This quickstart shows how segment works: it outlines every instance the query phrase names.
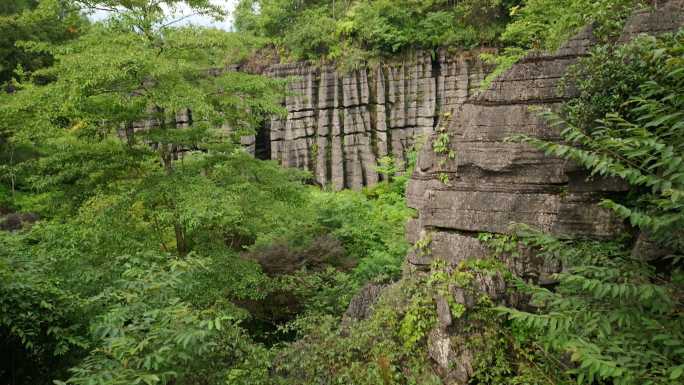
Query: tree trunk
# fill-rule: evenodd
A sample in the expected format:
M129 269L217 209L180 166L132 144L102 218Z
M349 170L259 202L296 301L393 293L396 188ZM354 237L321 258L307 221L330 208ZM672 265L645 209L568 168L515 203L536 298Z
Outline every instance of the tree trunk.
M188 247L185 236L185 232L183 227L177 219L174 225L176 241L178 255L181 257L185 257L189 252Z

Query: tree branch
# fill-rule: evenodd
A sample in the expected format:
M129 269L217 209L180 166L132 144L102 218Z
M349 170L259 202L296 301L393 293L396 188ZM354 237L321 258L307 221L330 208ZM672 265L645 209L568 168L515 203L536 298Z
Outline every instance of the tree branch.
M191 17L196 16L202 14L198 12L194 12L194 13L180 17L180 18L173 20L160 26L159 29L162 29L169 26L182 21Z

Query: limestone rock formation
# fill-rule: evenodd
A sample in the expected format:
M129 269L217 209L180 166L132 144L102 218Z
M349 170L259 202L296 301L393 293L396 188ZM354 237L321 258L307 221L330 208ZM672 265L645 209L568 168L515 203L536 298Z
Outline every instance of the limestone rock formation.
M439 132L433 133L420 154L416 170L409 185L408 204L419 211L419 216L408 227L408 239L415 241L430 234L433 259L437 256L455 263L472 256L481 256L485 252L474 237L480 232L506 233L511 223L523 223L555 235L609 237L621 229L622 223L596 205L603 193L625 191L626 186L615 180L592 180L577 166L564 160L551 157L526 145L508 142L506 138L516 134L523 134L547 140L559 140L559 133L540 117L535 108L557 109L562 102L574 96L576 91L570 86L560 91L559 82L568 67L587 54L594 43L591 26L587 28L553 54L537 53L529 55L493 82L487 90L472 97L456 108L446 130L455 159L449 159L433 150L433 143ZM684 13L681 1L674 1L653 13L642 12L633 16L626 26L621 40L625 41L639 33L654 33L673 30L684 23ZM419 266L430 262L425 258L415 256L409 260ZM440 175L448 175L448 183L442 183Z
M425 53L416 53L402 60L348 72L340 71L329 65L316 66L303 63L274 65L265 70L266 75L292 79L284 105L288 112L285 118L274 117L269 125L271 158L288 167L296 167L311 170L320 185L331 185L336 189L360 187L377 183L379 176L376 170L378 158L389 155L403 162L417 140L430 134L438 123L442 111L450 111L472 96L489 69L479 59L479 52L451 54L442 50L435 59Z
M626 186L615 180L592 180L576 165L544 154L528 146L509 142L504 139L518 133L553 141L560 139L557 131L546 123L532 107L556 109L577 92L571 87L559 88L559 82L569 67L587 54L595 43L591 27L587 27L555 53L537 53L529 55L493 82L487 90L472 96L453 109L451 119L432 133L423 149L408 188L408 204L418 211L418 217L407 226L407 235L410 241L429 246L414 251L408 258L409 272L429 266L436 259L443 259L453 266L466 259L483 257L489 254L476 238L479 232L506 233L512 223L523 223L557 236L611 237L623 227L622 222L596 204L604 193L625 191ZM465 384L472 371L472 361L476 353L463 348L458 342L466 338L461 329L441 322L429 335L428 350L448 384ZM653 11L637 12L627 23L620 40L624 43L640 33L653 34L675 30L684 25L684 1L674 0ZM549 283L548 274L562 268L526 258L522 249L523 258L505 261L516 274ZM483 294L499 300L506 288L500 281L489 283L476 279L477 284L484 284ZM447 143L454 156L446 156L447 151L434 151L436 141L445 142L444 135L448 137ZM468 298L455 291L454 299L467 305Z

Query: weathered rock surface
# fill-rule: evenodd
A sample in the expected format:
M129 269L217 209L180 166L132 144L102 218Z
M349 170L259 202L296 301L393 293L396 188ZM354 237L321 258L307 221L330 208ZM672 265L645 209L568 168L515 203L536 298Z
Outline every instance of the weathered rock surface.
M343 317L343 321L342 322L343 326L354 321L364 320L370 317L373 312L373 307L384 290L388 286L370 283L369 283L357 294L352 299Z
M569 67L587 54L595 42L589 26L554 53L538 53L529 55L493 82L487 90L472 96L455 109L446 130L456 159L451 160L433 150L432 145L439 133L433 132L420 154L418 164L408 188L408 205L418 210L419 216L407 228L408 238L413 241L430 235L432 254L411 256L408 261L417 265L425 265L435 258L445 259L455 264L469 257L479 257L487 253L474 237L480 232L506 233L511 223L523 223L555 235L610 237L622 228L622 222L596 204L604 193L625 191L626 186L614 180L590 180L585 173L572 163L548 156L529 146L505 141L512 135L521 134L553 141L559 139L559 133L529 107L556 109L564 101L576 95L572 86L560 91L559 82ZM657 33L674 30L684 24L683 1L673 1L654 12L639 12L629 20L620 39L626 41L640 33ZM440 182L440 175L448 175L448 184Z
M605 193L625 191L626 186L614 180L589 180L585 172L569 162L548 156L528 146L509 142L504 139L518 133L553 141L559 139L559 134L529 107L556 109L562 103L575 95L576 90L568 86L561 92L558 86L568 67L587 54L596 43L589 26L556 52L531 54L493 82L487 90L470 96L453 110L450 121L444 123L446 128L432 133L423 149L408 188L408 204L418 211L418 217L406 226L408 240L422 244L407 259L410 271L427 267L436 259L446 260L452 267L467 259L486 257L488 252L476 237L479 232L506 233L512 223L523 223L558 236L612 237L623 227L622 222L596 204ZM472 363L476 353L455 342L470 338L458 325L452 325L449 317L438 312L440 322L428 336L428 352L438 366L438 370L448 384L465 384L472 373ZM675 30L684 25L684 0L674 0L653 11L637 12L628 22L620 38L623 43L641 33L653 34ZM520 250L520 257L503 261L519 276L545 284L554 284L549 274L559 271L561 267L533 259L529 251ZM485 294L496 303L502 300L515 305L524 303L524 298L505 298L506 283L497 277L476 277L474 284L480 294ZM433 144L440 134L449 135L449 147L456 155L453 160L433 150ZM454 300L468 307L473 301L469 292L455 288L451 294ZM634 253L648 254L645 246ZM437 310L445 311L437 300Z
M310 170L320 185L331 185L336 189L360 187L377 183L380 177L376 170L378 159L389 154L396 159L405 161L416 140L430 134L439 121L442 111L451 111L473 95L488 69L478 58L479 52L452 54L442 51L435 60L429 54L417 53L398 61L345 73L327 65L318 66L301 63L272 65L264 73L276 77L292 79L284 105L288 112L285 118L274 117L270 123L270 157L287 167L296 167Z
M480 51L452 53L442 49L434 58L428 53L418 52L388 62L351 71L338 70L335 66L306 63L272 64L254 69L249 65L231 67L230 70L256 72L272 77L289 79L287 94L283 102L288 114L284 117L272 117L257 135L241 137L240 143L251 153L261 158L275 160L284 166L310 170L319 185L330 185L336 189L351 188L356 189L377 183L381 177L376 170L379 159L388 155L399 161L400 167L404 164L415 143L431 134L445 114L459 107L479 90L479 85L491 68L479 59ZM151 118L121 130L122 139L138 132L161 126L161 122ZM192 124L192 113L186 110L178 113L174 120L164 123L167 127L182 128Z

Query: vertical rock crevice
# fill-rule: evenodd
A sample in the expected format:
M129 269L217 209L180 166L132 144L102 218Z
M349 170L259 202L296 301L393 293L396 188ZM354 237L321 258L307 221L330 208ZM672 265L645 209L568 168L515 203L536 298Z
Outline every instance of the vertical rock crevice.
M264 120L261 125L261 127L257 130L255 140L255 147L254 154L257 159L266 160L270 160L272 155L271 152L270 129L270 120Z
M345 140L344 136L345 132L344 123L345 125L345 109L343 108L344 94L344 87L342 78L339 74L335 74L335 96L333 122L333 130L332 171L333 178L332 183L334 188L339 190L348 187L346 181L347 169L346 171L345 147Z
M382 84L384 91L384 98L383 98L385 117L384 126L385 130L386 146L386 155L392 156L394 152L393 146L392 129L393 127L392 120L393 100L391 100L390 75L391 68L387 67L382 67L382 74L383 80Z
M375 86L377 71L370 67L366 72L367 80L368 98L369 130L370 150L371 150L370 154L374 159L378 160L384 156L380 150L379 141L377 116L378 110L377 87ZM380 175L377 180L381 180Z
M431 95L434 97L433 122L433 131L436 129L439 123L441 114L441 109L442 91L441 87L442 73L442 56L439 52L434 52L431 56L431 75L433 82L434 95Z
M319 173L319 163L321 160L318 153L321 151L319 140L320 134L320 129L319 114L315 112L318 109L319 103L320 73L311 77L311 87L308 93L311 99L311 108L314 112L312 116L313 121L312 134L307 140L309 155L309 168L314 174L314 178L318 183L322 183L320 174Z

